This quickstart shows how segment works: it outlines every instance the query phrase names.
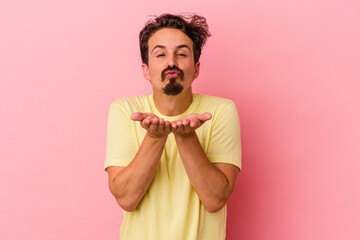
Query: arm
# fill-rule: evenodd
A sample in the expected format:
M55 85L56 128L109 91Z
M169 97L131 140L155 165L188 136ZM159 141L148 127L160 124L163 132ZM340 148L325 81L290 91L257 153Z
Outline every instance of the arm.
M125 167L112 166L107 168L109 176L109 186L110 190L115 197L119 205L126 211L131 211L135 210L149 186L152 180L154 175L169 133L170 133L170 123L159 118L153 114L145 113L134 113L131 117L132 120L140 122L142 127L147 130L147 132L137 153L129 165Z
M216 212L223 208L231 194L232 193L239 170L236 166L224 163L218 163L214 164L209 161L197 137L195 130L203 124L207 120L211 119L211 114L207 113L201 115L197 114L191 114L180 120L171 123L172 132L175 134L175 138L181 158L190 181L207 211L212 212Z

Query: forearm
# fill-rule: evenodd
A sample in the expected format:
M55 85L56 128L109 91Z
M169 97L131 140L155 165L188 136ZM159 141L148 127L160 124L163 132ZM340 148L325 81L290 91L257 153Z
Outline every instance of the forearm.
M221 209L225 204L232 191L233 187L224 174L212 163L208 159L201 145L195 132L187 137L181 136L175 136L179 152L189 179L203 204L209 212L215 212Z
M110 186L111 191L122 208L127 211L131 211L135 209L150 185L154 176L166 142L167 136L160 138L154 138L146 134L142 143L136 155L129 165L121 170L111 181Z

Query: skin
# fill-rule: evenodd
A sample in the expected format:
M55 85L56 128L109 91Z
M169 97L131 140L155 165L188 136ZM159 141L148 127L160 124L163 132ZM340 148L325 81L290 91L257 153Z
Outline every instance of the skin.
M202 202L206 210L210 212L216 212L223 208L232 193L239 170L236 166L224 163L211 163L203 150L196 134L195 130L212 117L210 113L196 114L190 114L179 120L172 122L166 121L151 113L142 113L138 112L131 115L131 119L138 122L147 132L138 152L130 164L125 167L112 166L106 169L109 175L109 188L119 204L126 212L135 210L152 181L169 133L174 134L180 155L191 184ZM193 52L193 44L191 39L178 29L164 28L157 31L148 41L149 49L149 65L142 64L144 77L152 84L154 102L157 108L163 115L174 116L183 113L190 105L192 101L192 82L199 74L200 63L194 63ZM169 66L176 66L184 72L184 79L176 81L184 87L182 92L174 96L164 94L163 89L169 81L167 77L162 81L161 72Z

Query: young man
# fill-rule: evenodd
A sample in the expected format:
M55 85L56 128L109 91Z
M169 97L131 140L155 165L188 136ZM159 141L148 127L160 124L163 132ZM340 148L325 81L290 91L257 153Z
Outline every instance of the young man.
M143 75L152 84L153 94L117 100L110 105L107 134L107 147L105 167L109 175L109 188L124 212L124 219L121 227L120 238L128 240L220 240L225 239L226 211L226 203L233 190L236 179L241 167L240 126L235 103L226 99L192 93L192 82L199 75L201 50L209 34L205 18L195 15L189 18L178 15L163 14L147 23L140 33L140 43Z

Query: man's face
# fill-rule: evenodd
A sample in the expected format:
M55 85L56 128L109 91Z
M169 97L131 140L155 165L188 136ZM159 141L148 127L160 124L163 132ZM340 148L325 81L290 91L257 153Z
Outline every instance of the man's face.
M164 28L157 31L148 41L148 60L148 65L144 64L142 66L145 78L150 81L153 87L153 91L164 93L168 95L176 95L184 91L191 91L191 87L192 81L199 75L199 62L194 65L193 42L189 37L178 29Z

